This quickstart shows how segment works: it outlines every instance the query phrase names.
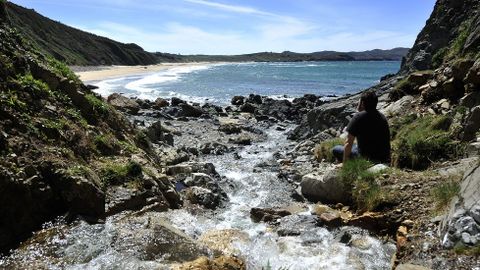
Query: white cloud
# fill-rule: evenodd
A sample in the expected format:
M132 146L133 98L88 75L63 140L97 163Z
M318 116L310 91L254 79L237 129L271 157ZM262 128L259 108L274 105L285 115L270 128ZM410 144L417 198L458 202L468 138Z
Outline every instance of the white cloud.
M206 31L198 27L172 22L158 27L158 31L152 32L112 22L104 22L94 29L81 27L84 30L108 37L118 41L138 44L148 51L156 51L187 54L239 54L266 51L272 51L279 52L287 50L301 52L311 52L323 50L350 51L359 51L377 48L382 49L388 49L399 46L411 46L416 36L407 35L400 33L384 31L378 31L359 33L345 32L323 35L311 33L306 36L307 32L292 25L291 29L284 29L282 33L282 26L263 25L258 28L263 30L256 34L231 31L217 32Z

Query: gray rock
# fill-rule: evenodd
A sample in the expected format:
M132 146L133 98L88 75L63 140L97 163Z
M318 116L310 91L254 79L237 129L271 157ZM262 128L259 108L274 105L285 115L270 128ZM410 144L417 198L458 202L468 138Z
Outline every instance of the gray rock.
M110 104L114 107L122 111L132 114L136 114L140 110L140 106L134 99L128 98L117 93L115 93L108 96L107 100L109 104Z
M431 270L430 268L422 266L411 264L401 264L396 267L396 270Z
M170 166L166 168L167 175L171 175L173 176L181 174L202 173L212 176L214 175L218 175L218 174L215 169L215 167L212 163L198 162L191 162L187 163L184 163L173 166Z
M407 95L398 100L390 104L390 105L380 111L383 113L387 116L391 116L402 115L406 113L408 111L412 109L415 98L413 96Z
M351 196L350 195L348 189L343 182L338 176L336 170L332 170L327 172L322 176L315 173L310 174L303 176L302 181L300 184L301 188L301 191L305 198L314 202L331 203L342 203L349 204Z
M464 126L462 140L468 142L476 139L476 134L480 129L480 106L475 106L471 111L469 116L468 117Z

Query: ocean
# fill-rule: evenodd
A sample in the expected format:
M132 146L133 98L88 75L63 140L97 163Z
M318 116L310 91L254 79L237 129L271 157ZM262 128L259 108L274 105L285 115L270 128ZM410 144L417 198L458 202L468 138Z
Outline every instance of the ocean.
M378 83L381 77L390 73L396 73L400 67L400 61L357 61L355 62L333 62L251 63L212 64L189 66L181 66L158 72L93 82L93 84L99 87L96 91L103 96L107 96L113 93L121 93L127 96L153 100L159 97L166 98L176 97L193 102L223 105L229 104L232 97L236 95L247 95L253 93L272 97L293 98L309 94L313 94L325 96L330 95L340 96L360 91Z

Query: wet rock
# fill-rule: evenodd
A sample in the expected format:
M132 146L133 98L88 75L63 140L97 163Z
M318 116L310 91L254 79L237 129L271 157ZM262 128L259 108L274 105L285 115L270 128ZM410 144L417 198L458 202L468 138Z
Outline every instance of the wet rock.
M250 216L253 221L256 222L275 222L279 219L286 216L290 215L292 214L288 211L281 209L263 208L252 208L250 212Z
M153 104L152 107L154 109L159 110L165 107L167 107L171 104L165 99L161 98L157 98Z
M166 131L168 131L162 125L160 121L157 121L147 128L145 133L150 140L155 143L161 142L165 142L173 147L174 141L173 135L165 132Z
M176 176L174 175L184 174L199 173L203 173L211 176L216 175L218 175L213 164L212 163L192 162L188 162L190 163L185 163L167 167L166 169L167 175Z
M229 142L234 143L232 144L245 145L251 145L252 143L252 138L249 136L245 134L242 134L236 137L230 138L229 137Z
M197 106L193 106L186 103L181 103L180 105L179 103L180 110L177 115L179 117L199 117L206 112Z
M175 165L181 163L186 162L190 160L190 154L188 153L172 147L168 147L166 148L158 149L158 153L162 158L161 162L167 165Z
M262 104L262 97L259 95L254 94L250 94L247 99L246 102L248 102L254 104Z
M215 142L208 142L204 144L199 148L199 151L203 154L207 155L208 154L219 155L223 155L224 154L232 151L233 150L229 147L227 145Z
M242 231L237 229L224 229L222 230L216 230L208 231L204 233L199 237L198 242L204 245L210 249L216 251L220 252L225 255L239 254L239 249L235 247L240 243L247 243L249 239L248 233Z
M251 114L255 113L256 108L257 107L252 104L247 102L247 103L244 104L240 106L240 111L242 112L249 113L253 113Z
M138 103L133 99L128 98L117 93L115 93L108 96L107 101L111 105L119 110L126 112L130 114L137 114L140 109L140 107Z
M232 123L228 123L220 125L219 130L219 131L224 133L227 134L236 134L241 133L242 130L240 126Z
M245 100L245 97L241 96L234 96L231 101L231 104L237 106L243 105Z
M192 269L199 270L245 270L246 266L244 262L240 259L235 257L222 256L212 260L206 257L202 257L192 262L185 263L181 265L173 267L173 270L188 270Z
M294 107L290 101L286 100L276 100L268 98L270 99L265 99L263 103L259 105L255 113L261 115L266 115L274 118L280 121L291 120L300 120L301 116L298 110Z
M396 268L396 270L431 270L431 269L426 267L412 264L399 264Z
M317 219L315 216L307 215L289 215L280 219L280 224L278 227L277 232L279 236L296 236L308 231L313 230L317 227Z
M185 192L186 196L185 194L186 199L190 201L191 203L201 205L209 209L214 209L218 207L222 201L223 198L215 194L209 189L201 187L193 186L194 187L187 188Z
M186 104L186 101L185 101L181 99L176 97L172 97L171 100L171 106L178 106L180 104Z
M148 201L147 199L153 194L144 190L133 189L120 186L112 186L107 189L106 204L106 215L112 215L121 212L125 210L138 210L149 204L153 204L155 202L152 200ZM164 199L161 193L156 196L162 196L161 199L157 197L157 202L162 203L164 212L169 208L165 198Z
M337 203L339 202L348 204L350 200L349 190L339 178L335 169L327 172L323 175L319 175L315 173L309 174L302 177L302 182L300 183L301 191L305 198L311 201L315 202L319 201L323 203Z

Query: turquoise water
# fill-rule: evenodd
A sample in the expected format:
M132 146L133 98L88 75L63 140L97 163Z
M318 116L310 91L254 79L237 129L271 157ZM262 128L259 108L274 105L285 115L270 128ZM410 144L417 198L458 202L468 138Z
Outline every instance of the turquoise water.
M396 61L385 61L379 62L367 61L359 62L305 62L283 63L254 63L220 64L189 66L181 66L160 72L107 80L93 83L100 87L98 91L102 95L106 96L114 92L118 92L130 96L153 100L159 97L169 98L173 96L201 103L206 102L221 104L228 104L232 97L236 95L247 95L251 93L274 97L278 96L297 97L308 93L319 95L342 95L357 92L378 83L381 77L390 73L395 73L399 70L400 62Z

